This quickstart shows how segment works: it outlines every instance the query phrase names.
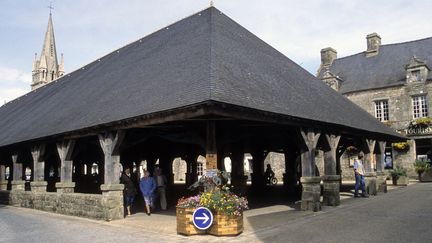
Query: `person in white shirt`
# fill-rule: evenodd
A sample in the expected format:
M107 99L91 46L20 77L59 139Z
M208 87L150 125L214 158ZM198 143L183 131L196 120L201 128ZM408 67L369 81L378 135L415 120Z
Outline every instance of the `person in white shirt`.
M365 171L363 165L363 161L362 161L364 156L362 152L360 152L358 156L358 158L354 163L355 183L355 190L354 197L359 197L358 190L359 192L359 188L360 188L362 192L361 196L364 197L368 197L368 196L365 189L365 184L364 177Z

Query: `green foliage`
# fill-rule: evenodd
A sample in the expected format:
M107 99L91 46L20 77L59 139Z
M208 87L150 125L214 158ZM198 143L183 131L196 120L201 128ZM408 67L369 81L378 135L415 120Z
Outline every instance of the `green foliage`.
M391 176L393 177L391 178L396 178L396 179L400 177L401 176L407 176L407 170L401 166L399 165L397 165L394 169L390 171Z
M414 162L414 166L416 173L420 175L426 171L431 167L430 163L427 161L421 160L417 160Z

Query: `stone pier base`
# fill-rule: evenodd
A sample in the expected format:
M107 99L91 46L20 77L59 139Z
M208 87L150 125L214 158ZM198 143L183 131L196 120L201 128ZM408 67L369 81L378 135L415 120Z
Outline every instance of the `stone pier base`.
M377 177L375 172L369 172L364 174L366 175L364 176L365 180L365 188L369 196L370 195L376 195L377 193Z
M302 177L300 178L302 185L303 188L302 195L301 210L306 211L306 210L315 212L321 210L320 195L321 190L320 183L321 180L320 177Z
M340 176L338 175L327 175L323 176L323 204L329 206L336 206L340 205Z
M101 185L102 197L102 205L104 213L104 219L108 221L112 221L111 220L124 218L123 192L124 186L123 184L103 184Z
M385 173L377 173L376 186L377 193L387 193L387 188L386 179L387 177L383 174Z
M45 192L47 191L47 187L48 183L45 181L32 181L31 183L30 181L31 191L34 192Z
M11 190L14 191L24 191L25 189L25 181L19 180L13 180L11 183Z
M74 193L75 183L76 182L59 182L55 184L57 191L57 193Z
M7 190L8 181L0 181L0 190Z

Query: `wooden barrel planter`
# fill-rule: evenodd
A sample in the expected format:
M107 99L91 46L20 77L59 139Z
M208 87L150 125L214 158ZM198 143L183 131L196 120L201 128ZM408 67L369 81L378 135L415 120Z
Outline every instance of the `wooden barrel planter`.
M237 235L243 232L243 215L239 216L235 216L231 215L230 216L217 213L218 214L214 214L213 223L211 227L207 230L209 234L217 236L232 236Z
M191 235L197 235L206 234L206 231L200 230L195 227L193 223L193 213L195 210L195 208L181 208L177 207L176 209L177 229L177 233L190 236Z

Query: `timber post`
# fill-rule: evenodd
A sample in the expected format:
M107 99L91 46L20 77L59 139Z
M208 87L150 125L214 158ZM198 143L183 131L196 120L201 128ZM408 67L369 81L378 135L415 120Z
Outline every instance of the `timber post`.
M98 134L99 142L104 155L104 183L100 186L102 193L102 205L104 212L104 218L108 221L115 219L119 219L124 217L123 198L123 193L124 185L120 183L120 146L125 136L124 131L120 130L114 132L107 132Z
M374 149L376 144L376 140L370 139L365 139L365 140L367 147L367 153L365 153L364 159L365 173L364 178L365 176L365 188L368 194L371 195L376 195L377 193L376 187L377 189L376 181L377 177L376 172L373 171L372 166L373 158L375 154L374 153Z
M72 153L74 149L76 141L74 140L64 140L56 144L56 145L61 164L60 167L60 182L56 183L55 185L58 193L74 193L75 184L72 180L72 174L73 166Z
M302 176L300 179L303 189L302 193L301 210L320 211L321 209L320 196L321 192L320 183L321 180L319 176L316 176L315 167L315 153L320 133L315 132L310 128L305 131L300 129L301 138L303 139L304 145L301 152Z
M7 186L8 182L7 182L5 174L6 172L6 166L4 165L0 165L0 190L7 190Z
M44 158L45 152L45 148L46 148L45 144L40 144L31 147L31 153L33 160L33 181L30 183L31 187L31 191L36 192L46 192L48 183L44 181L45 163Z
M337 160L337 148L341 137L333 134L326 134L325 137L330 149L324 153L324 166L323 189L323 204L330 206L336 206L340 205L340 180L341 176L337 174L336 170Z
M18 163L18 153L14 153L13 155L12 153L13 172L13 179L11 183L11 187L12 191L24 191L25 189L25 181L22 179L23 175L23 171L22 164L20 163Z
M376 185L376 189L378 193L386 193L387 191L386 177L387 177L384 172L385 156L385 152L386 142L384 141L378 141L378 144L379 152L376 156L376 162L377 162L376 166L377 170L376 175L377 173Z

